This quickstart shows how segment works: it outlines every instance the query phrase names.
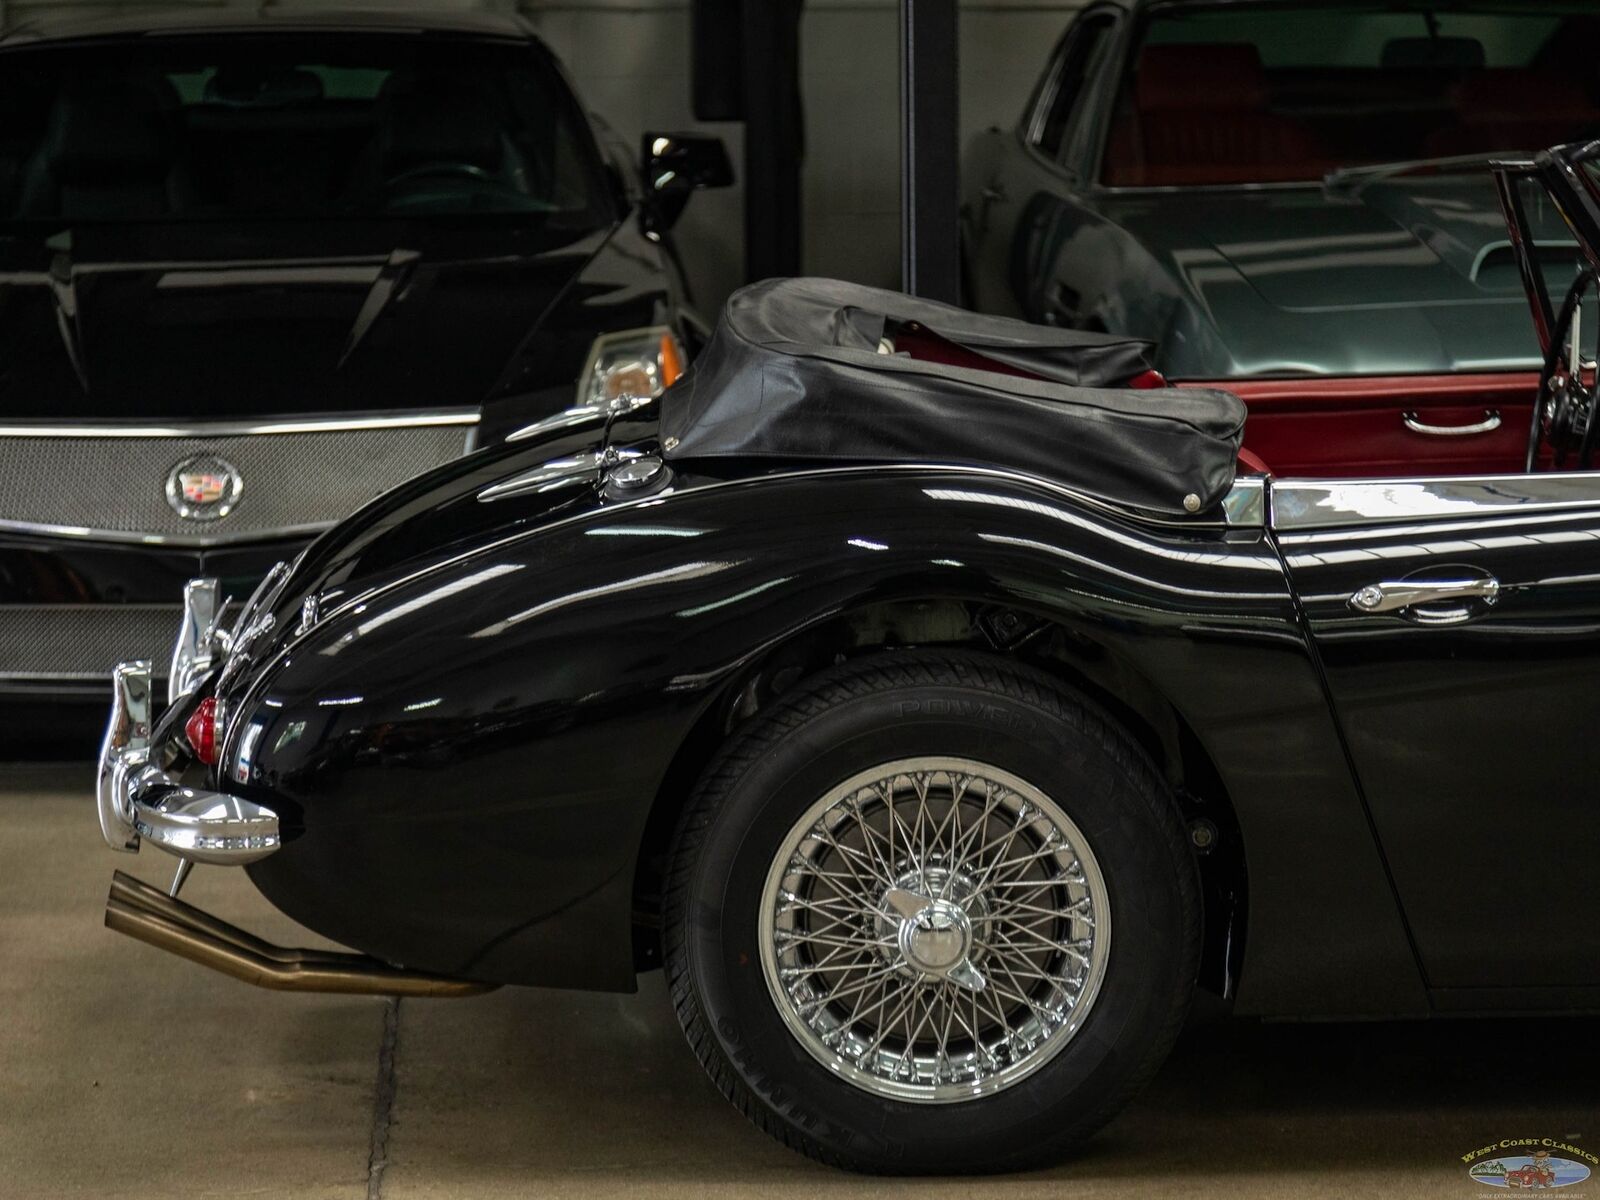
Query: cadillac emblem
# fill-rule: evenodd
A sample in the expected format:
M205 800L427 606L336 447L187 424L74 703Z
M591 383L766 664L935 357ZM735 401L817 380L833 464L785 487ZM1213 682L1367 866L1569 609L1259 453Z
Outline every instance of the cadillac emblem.
M242 491L242 479L236 467L221 457L209 454L201 454L184 459L173 467L166 477L165 492L169 505L184 519L196 521L210 521L222 518L232 511Z

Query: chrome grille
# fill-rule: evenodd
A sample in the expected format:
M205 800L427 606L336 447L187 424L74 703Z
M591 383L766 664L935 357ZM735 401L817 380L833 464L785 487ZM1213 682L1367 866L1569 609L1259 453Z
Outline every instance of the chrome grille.
M158 674L164 677L182 616L178 605L0 605L0 679L41 679L106 680L108 688L112 667L120 661L150 657Z
M205 545L317 529L339 519L385 491L464 452L476 414L458 413L291 422L253 426L223 425L163 428L0 425L0 527L134 541ZM236 467L242 484L237 502L226 516L203 522L183 519L168 502L165 485L175 465L197 455L219 456Z

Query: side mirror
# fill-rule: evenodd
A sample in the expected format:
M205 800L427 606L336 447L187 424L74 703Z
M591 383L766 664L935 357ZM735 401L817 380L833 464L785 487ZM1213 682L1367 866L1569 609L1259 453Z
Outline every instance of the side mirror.
M726 150L720 138L706 135L647 132L642 137L641 172L646 200L645 209L646 229L656 232L666 231L678 220L692 192L697 189L726 187L733 183L733 173Z

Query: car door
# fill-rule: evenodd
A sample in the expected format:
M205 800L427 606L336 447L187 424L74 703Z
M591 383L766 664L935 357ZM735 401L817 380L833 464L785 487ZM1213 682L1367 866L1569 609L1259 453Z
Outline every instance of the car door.
M975 308L1047 324L1071 325L1075 318L1073 289L1054 286L1050 274L1064 229L1083 222L1084 211L1078 197L1082 182L1078 168L1099 109L1100 89L1114 86L1116 73L1108 71L1122 20L1121 10L1103 5L1087 8L1072 23L1058 45L1016 130L991 130L974 150L968 161L965 212L967 278Z
M1557 989L1600 987L1600 583L1600 478L1593 474L1534 474L1472 479L1286 482L1273 484L1273 527L1325 672L1325 679L1435 1003L1442 1007L1540 1006L1565 1003Z

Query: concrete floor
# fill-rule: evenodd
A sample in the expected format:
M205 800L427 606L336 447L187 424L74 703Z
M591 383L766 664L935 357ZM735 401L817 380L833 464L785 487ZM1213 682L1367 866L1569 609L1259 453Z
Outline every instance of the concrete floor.
M1223 1019L1195 1025L1152 1087L1077 1158L1046 1173L993 1180L870 1181L819 1168L762 1137L710 1088L677 1031L657 974L633 997L507 989L475 1000L429 1002L283 995L258 991L113 934L100 925L106 883L117 866L164 885L170 861L156 852L116 856L101 844L84 768L0 766L0 1197L292 1196L297 1197L735 1197L781 1186L787 1196L1207 1197L1489 1196L1497 1193L1468 1179L1460 1156L1502 1138L1544 1137L1600 1149L1600 1021L1519 1021L1277 1027ZM269 909L238 871L198 868L184 897L279 941L315 941ZM1561 1194L1600 1197L1600 1179Z

